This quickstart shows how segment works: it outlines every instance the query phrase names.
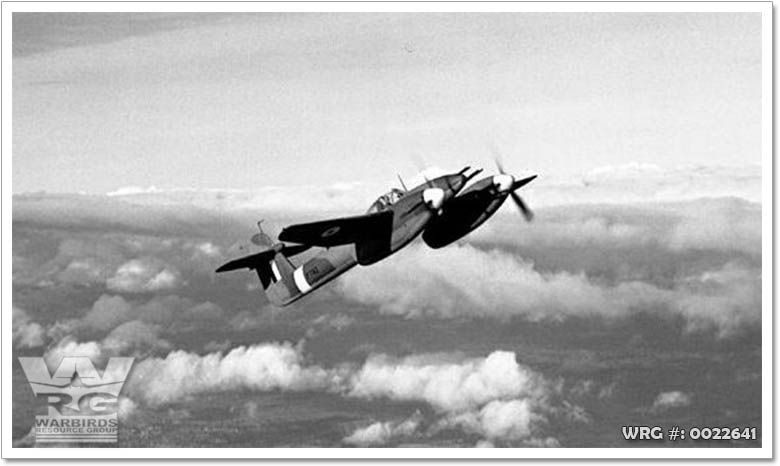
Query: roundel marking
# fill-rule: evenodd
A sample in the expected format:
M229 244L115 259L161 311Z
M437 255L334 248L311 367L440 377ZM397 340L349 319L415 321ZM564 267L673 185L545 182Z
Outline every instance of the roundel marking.
M334 226L324 231L321 235L322 238L327 238L334 235L340 231L340 227L338 226Z

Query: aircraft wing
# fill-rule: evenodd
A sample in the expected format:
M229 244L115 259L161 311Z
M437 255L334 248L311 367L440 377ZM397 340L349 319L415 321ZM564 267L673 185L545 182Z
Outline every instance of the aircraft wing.
M313 246L328 247L356 243L379 237L389 237L392 232L393 218L393 212L388 210L364 215L293 225L283 229L279 236L279 240Z

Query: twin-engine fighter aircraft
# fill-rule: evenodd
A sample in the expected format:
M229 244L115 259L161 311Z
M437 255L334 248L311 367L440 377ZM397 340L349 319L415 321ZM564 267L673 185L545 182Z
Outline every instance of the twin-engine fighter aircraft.
M267 247L265 251L231 261L218 268L216 273L246 268L255 270L270 301L277 306L285 306L327 283L356 265L370 265L383 259L404 247L421 233L426 244L433 248L440 248L452 243L478 227L497 211L507 197L511 197L527 220L532 220L532 213L515 191L534 179L536 175L518 180L505 172L498 163L499 174L481 179L465 189L467 182L481 172L481 168L467 175L471 167L466 167L459 172L432 179L410 190L393 189L376 200L364 215L293 225L283 229L276 244L263 232L259 222L260 232L251 239L254 244ZM289 258L305 251L313 246L327 249L297 267Z

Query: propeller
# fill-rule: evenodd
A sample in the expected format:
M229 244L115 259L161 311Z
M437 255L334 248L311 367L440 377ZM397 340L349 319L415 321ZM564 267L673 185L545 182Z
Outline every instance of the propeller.
M535 175L515 181L514 178L506 173L502 165L498 156L496 156L495 163L500 174L511 177L512 182L509 188L510 196L524 217L529 222L533 220L534 216L533 212L531 210L523 200L516 192L516 190L530 182L538 176Z
M429 168L425 161L423 157L420 153L414 152L416 153L411 154L410 157L412 161L425 181L426 187L433 188L434 186L430 179L429 179L425 173L425 169Z
M403 180L400 175L401 174L397 174L399 182L400 182L401 186L405 192L408 192L408 189L405 184Z

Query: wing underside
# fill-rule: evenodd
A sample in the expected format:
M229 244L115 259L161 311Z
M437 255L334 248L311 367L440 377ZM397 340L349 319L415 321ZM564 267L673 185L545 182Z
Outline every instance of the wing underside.
M363 242L369 239L389 237L392 232L393 216L393 211L383 211L364 215L293 225L283 229L279 236L281 241L321 247L329 247Z

